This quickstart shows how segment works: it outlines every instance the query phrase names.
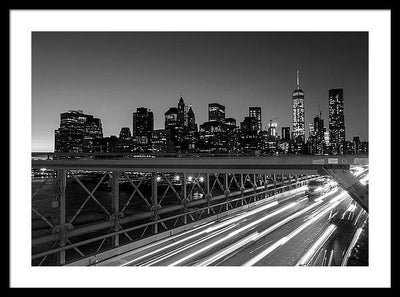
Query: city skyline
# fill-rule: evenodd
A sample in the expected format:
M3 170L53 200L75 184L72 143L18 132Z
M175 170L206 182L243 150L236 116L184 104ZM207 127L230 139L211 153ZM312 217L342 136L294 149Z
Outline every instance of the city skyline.
M54 131L59 125L59 115L63 112L80 109L101 119L105 136L118 135L122 127L132 128L132 113L139 107L149 108L154 113L154 129L164 129L164 114L170 106L175 106L182 88L185 102L191 104L198 124L208 121L208 103L219 103L225 106L226 118L235 118L238 124L248 115L249 106L261 106L262 130L266 129L270 119L277 118L278 130L287 126L292 128L291 110L293 91L296 87L296 69L300 70L301 86L304 92L306 128L319 113L318 106L322 109L322 118L328 123L328 89L344 88L344 110L346 126L346 139L350 140L355 136L368 141L368 33L270 33L266 32L248 33L136 33L33 33L32 46L32 151L52 151L54 147ZM270 67L266 73L261 66L272 62L279 48L287 50L280 55L280 67ZM295 56L287 45L296 40L299 45ZM153 46L159 43L164 46L157 48ZM264 60L257 61L252 54ZM132 65L146 66L138 69ZM137 84L129 83L131 77ZM131 54L127 49L136 49ZM208 53L211 57L204 57L204 53ZM297 57L298 63L292 63ZM314 55L319 52L320 57Z

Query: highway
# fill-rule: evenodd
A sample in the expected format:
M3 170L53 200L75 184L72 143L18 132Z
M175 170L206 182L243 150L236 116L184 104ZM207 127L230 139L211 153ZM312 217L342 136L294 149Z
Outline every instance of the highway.
M96 265L117 266L288 266L314 266L341 265L356 232L368 218L368 214L350 198L348 194L339 187L311 201L304 195L304 190L285 196L278 201L264 203L247 212L228 216L221 220L202 224L189 230L99 263Z

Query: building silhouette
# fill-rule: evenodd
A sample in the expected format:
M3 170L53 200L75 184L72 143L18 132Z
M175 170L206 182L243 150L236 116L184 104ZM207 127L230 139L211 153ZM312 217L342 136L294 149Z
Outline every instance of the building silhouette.
M190 103L189 107L184 101L182 95L179 99L178 106L176 107L170 107L168 111L164 113L165 121L165 126L166 152L193 152L195 149L197 141L197 125L195 121L195 114Z
M185 104L182 96L181 96L178 103L177 118L177 125L180 127L184 127L185 123Z
M257 131L261 131L262 129L262 120L261 111L261 107L249 107L249 117L253 117L256 118L257 127Z
M134 142L132 137L131 132L129 127L122 127L119 134L119 137L116 144L115 145L115 150L118 152L125 152L123 153L133 152L135 147L134 146ZM110 140L113 141L114 139Z
M82 110L70 110L67 112L60 114L60 127L55 132L55 152L64 153L70 153L95 152L95 145L94 140L103 137L103 133L101 121L99 118L95 118L91 115L84 114Z
M218 103L209 103L208 108L208 121L198 126L192 104L187 105L181 95L176 106L169 108L164 114L164 129L154 130L154 116L150 109L139 107L132 115L133 122L132 133L129 127L122 127L118 136L103 137L103 132L101 120L90 115L85 114L80 110L71 110L60 115L60 126L55 132L55 152L64 153L113 153L158 152L185 153L220 153L276 155L281 154L311 154L315 155L338 154L368 154L368 141L360 141L359 137L354 137L352 141L345 141L345 133L343 99L343 89L329 89L329 133L325 127L321 112L309 124L309 130L307 143L305 139L304 93L300 87L299 71L297 71L296 89L292 95L293 130L289 127L281 127L281 136L278 135L278 124L271 119L267 129L262 131L261 120L261 107L249 107L249 114L238 126L235 118L226 118L224 106Z
M222 105L218 103L210 103L208 106L208 117L210 122L215 121L224 123L225 121L225 106Z
M151 141L154 128L154 117L152 112L148 109L143 107L139 107L133 114L133 124L132 135L135 143L144 150L148 150L151 146Z
M281 134L281 140L284 141L289 141L291 140L290 133L290 127L282 127Z
M128 140L132 139L131 131L130 131L129 127L122 127L120 132L119 137L121 139Z
M309 154L316 155L323 155L326 150L326 147L324 135L325 131L324 122L321 115L314 117L313 123L309 123L310 131L309 129L308 148Z
M276 137L278 136L277 132L278 128L278 123L276 122L271 121L268 125L268 135L272 137Z
M343 89L330 89L329 92L329 137L331 149L331 153L335 155L338 154L343 154L345 151L345 131L344 112L343 93Z
M167 152L174 152L180 148L179 137L180 132L180 128L178 124L178 108L176 107L170 107L167 112L166 111L164 115L165 117L165 134L166 140Z
M191 104L190 104L189 108L186 114L187 116L187 130L190 132L197 132L197 125L195 121L195 115L193 110Z
M292 110L293 128L293 132L292 138L298 143L305 143L305 116L304 97L304 93L300 86L300 81L299 72L297 69L296 76L296 88L292 94Z

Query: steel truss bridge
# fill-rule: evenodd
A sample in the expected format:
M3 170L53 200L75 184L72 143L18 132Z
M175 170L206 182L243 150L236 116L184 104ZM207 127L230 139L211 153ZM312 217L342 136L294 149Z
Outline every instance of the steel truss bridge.
M368 190L350 171L350 165L368 165L368 156L251 156L239 157L235 156L163 155L148 154L126 158L122 156L106 156L112 159L88 158L71 158L72 154L65 154L68 158L51 158L49 153L33 155L32 170L51 170L54 174L37 182L32 182L32 202L50 197L51 215L46 214L40 204L32 203L33 219L41 222L43 226L40 230L32 233L32 265L90 265L118 255L135 248L191 228L200 222L216 220L230 214L250 209L267 200L276 200L284 192L306 187L308 180L323 175L331 175L343 189L368 212ZM95 216L86 214L85 210L90 203L99 209ZM106 184L109 191L108 198L100 197L101 188ZM79 187L81 195L70 194L69 187ZM94 173L95 182L88 185L86 176ZM129 196L122 196L122 186L129 189ZM46 155L45 160L34 159ZM76 206L68 207L72 203Z

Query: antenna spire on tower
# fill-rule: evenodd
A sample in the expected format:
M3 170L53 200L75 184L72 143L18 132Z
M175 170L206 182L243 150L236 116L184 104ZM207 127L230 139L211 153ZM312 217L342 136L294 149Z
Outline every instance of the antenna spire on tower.
M297 90L301 89L300 88L300 83L299 70L297 70L296 73L296 80Z

